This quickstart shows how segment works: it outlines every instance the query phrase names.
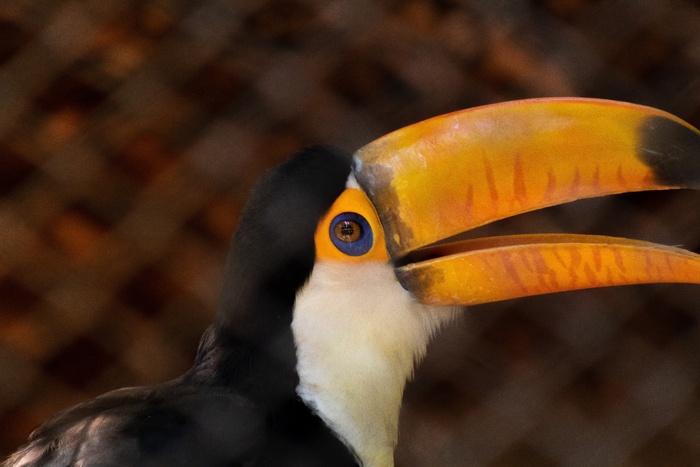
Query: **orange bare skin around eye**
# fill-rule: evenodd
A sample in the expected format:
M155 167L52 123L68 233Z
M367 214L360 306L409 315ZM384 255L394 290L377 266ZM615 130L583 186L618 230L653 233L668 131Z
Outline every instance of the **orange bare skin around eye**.
M365 194L357 188L348 188L339 196L319 224L315 234L316 257L320 260L336 260L349 262L373 260L386 262L390 259L385 245L384 232L375 209ZM336 216L345 212L354 212L364 217L372 230L373 244L368 252L360 256L350 256L337 249L329 236L334 234L330 224Z

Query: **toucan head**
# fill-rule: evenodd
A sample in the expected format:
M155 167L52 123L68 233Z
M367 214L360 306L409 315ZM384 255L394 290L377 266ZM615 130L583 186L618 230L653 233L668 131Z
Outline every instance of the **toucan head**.
M681 249L637 240L575 234L532 234L460 240L468 230L517 214L579 199L634 191L700 187L700 132L685 122L663 111L637 105L592 99L535 99L481 107L444 115L398 130L356 151L345 187L318 224L314 238L316 260L312 272L295 299L292 328L297 351L298 393L355 453L365 466L391 465L398 429L398 413L405 384L435 331L452 319L465 306L548 293L596 287L655 282L700 283L700 255Z

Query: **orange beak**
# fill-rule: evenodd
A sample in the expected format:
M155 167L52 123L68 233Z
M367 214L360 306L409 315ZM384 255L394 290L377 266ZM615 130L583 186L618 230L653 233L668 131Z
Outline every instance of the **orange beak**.
M424 304L469 305L532 295L596 287L656 282L700 283L700 254L643 241L598 236L549 234L496 237L450 243L451 238L479 226L521 213L579 199L625 192L685 188L700 189L700 132L686 122L662 111L638 105L591 99L535 99L482 107L441 116L398 130L365 146L355 154L355 177L377 212L382 225L387 248L400 283Z

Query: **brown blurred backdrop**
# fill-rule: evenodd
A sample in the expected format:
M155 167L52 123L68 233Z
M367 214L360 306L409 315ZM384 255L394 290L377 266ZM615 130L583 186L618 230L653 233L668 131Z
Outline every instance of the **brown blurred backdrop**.
M229 238L249 189L262 172L305 144L323 142L352 150L390 130L434 115L471 106L525 97L572 95L611 98L658 106L700 126L700 2L685 0L438 1L306 0L0 0L0 456L17 447L34 427L60 409L113 388L159 382L180 374L190 365L200 334L212 318ZM700 466L700 287L681 285L652 285L560 294L476 307L437 339L406 392L397 460L399 466ZM515 218L483 230L484 234L564 231L630 236L700 250L700 193L685 192L628 195L576 203Z

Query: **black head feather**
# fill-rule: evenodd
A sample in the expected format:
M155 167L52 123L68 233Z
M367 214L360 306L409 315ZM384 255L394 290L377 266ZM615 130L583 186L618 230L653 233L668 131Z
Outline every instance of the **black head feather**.
M343 190L351 170L351 156L340 151L320 145L301 151L265 176L254 190L241 216L237 230L233 237L220 303L215 323L203 337L193 375L216 379L218 383L235 380L238 389L264 398L270 387L286 393L296 386L296 357L291 330L292 311L296 293L309 277L315 260L314 235L317 224Z

